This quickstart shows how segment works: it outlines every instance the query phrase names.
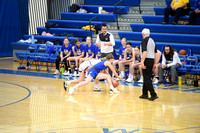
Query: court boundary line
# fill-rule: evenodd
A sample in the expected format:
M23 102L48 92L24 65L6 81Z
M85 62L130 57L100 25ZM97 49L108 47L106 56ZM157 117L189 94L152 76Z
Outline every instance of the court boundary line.
M28 95L24 98L20 100L10 103L3 105L0 106L1 107L9 106L10 105L23 101L29 97L30 97L31 93L31 91L26 87L16 84L8 82L2 81L0 81L0 82L14 85L18 86L27 90L28 91Z

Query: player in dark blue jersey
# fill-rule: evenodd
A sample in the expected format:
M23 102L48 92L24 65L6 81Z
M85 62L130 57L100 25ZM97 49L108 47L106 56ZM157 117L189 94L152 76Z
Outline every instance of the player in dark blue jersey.
M96 47L95 54L95 59L100 59L101 57L101 49L100 45Z
M125 65L129 65L129 67L130 67L132 60L133 62L133 57L135 57L135 52L133 47L132 49L132 45L129 41L126 45L126 49L124 55L124 59L123 60L119 62L119 66L120 78L123 79L125 78Z
M75 61L75 70L73 76L78 76L78 71L79 63L79 59L84 57L85 53L85 46L82 44L81 43L79 39L76 39L75 42L75 46L73 46L72 51L73 51L73 55L75 56L71 57L68 58L70 65L71 67L71 61Z
M96 58L95 57L95 51L97 46L93 43L92 42L91 37L87 37L86 40L87 45L85 47L86 57L80 59L79 64L79 66L82 62Z
M69 42L69 40L67 37L63 39L65 40L63 41L64 45L63 44L61 48L60 55L57 57L56 62L56 70L54 74L58 74L60 73L59 70L60 61L63 62L64 62L65 66L65 72L62 74L67 75L68 71L67 73L69 66L69 61L68 63L67 59L71 54L72 50L72 46Z
M76 85L77 86L71 87L69 89L69 94L72 94L76 89L89 83L94 79L98 79L96 80L103 79L107 79L108 84L110 87L110 93L119 93L119 91L115 88L114 88L112 84L111 77L108 73L108 72L107 68L109 67L113 73L114 73L116 77L120 79L120 78L116 72L113 68L111 64L114 60L114 56L111 54L106 56L107 60L102 61L98 63L91 68L89 69L87 79L86 77L86 81L83 81ZM102 70L105 70L104 73L101 73Z
M122 45L119 49L119 59L114 61L113 63L113 67L116 71L116 64L117 66L120 60L121 62L124 58L124 55L126 47L127 39L126 38L122 38L121 43ZM114 76L113 74L112 76Z
M134 74L135 68L139 68L141 78L139 79L143 82L142 70L141 65L141 59L140 52L140 48L141 47L137 46L134 48L135 52L135 57L133 57L133 61L132 61L130 66L129 69L129 76L127 80L125 81L129 82L133 82L134 76Z

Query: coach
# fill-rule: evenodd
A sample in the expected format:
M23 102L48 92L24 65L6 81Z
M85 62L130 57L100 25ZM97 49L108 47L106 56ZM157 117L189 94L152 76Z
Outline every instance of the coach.
M138 98L147 99L148 99L152 101L158 98L158 97L154 90L152 83L151 74L152 74L152 70L157 61L155 59L154 61L157 52L156 45L153 39L149 37L150 33L150 30L145 28L145 29L142 30L142 33L143 39L140 46L142 59L141 60L141 65L143 73L143 90L142 90L143 92L141 96ZM148 91L150 92L151 96L152 97L148 98Z

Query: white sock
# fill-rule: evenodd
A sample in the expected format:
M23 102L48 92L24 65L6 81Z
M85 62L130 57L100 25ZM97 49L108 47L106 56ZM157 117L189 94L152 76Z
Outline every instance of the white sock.
M121 76L124 77L125 77L125 71L121 71Z
M71 84L71 81L67 81L67 84Z
M141 79L143 79L143 76L141 76Z
M94 84L96 85L93 87L98 88L98 84Z
M115 89L112 84L111 86L110 84L110 89L113 90Z
M75 89L73 90L75 90L79 87L77 85L71 88Z

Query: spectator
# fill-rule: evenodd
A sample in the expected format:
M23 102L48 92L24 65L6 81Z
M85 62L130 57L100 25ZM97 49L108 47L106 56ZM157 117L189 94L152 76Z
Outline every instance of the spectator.
M181 67L181 62L180 60L177 52L173 50L173 49L170 45L166 45L164 51L163 55L162 56L162 63L159 68L159 84L163 83L163 76L164 70L170 68L171 78L171 84L174 85L175 83L177 74L176 69L177 68Z
M71 61L75 61L75 69L73 75L74 76L78 76L79 74L78 75L79 60L84 57L85 53L85 46L82 44L81 43L79 39L76 39L75 42L75 46L73 46L72 51L73 51L73 55L75 56L71 57L68 58L70 66L71 66Z
M122 38L121 43L122 45L119 49L119 59L114 61L113 63L113 67L116 71L116 66L119 62L120 61L124 59L124 55L126 47L127 39L126 38ZM114 75L115 74L111 75L114 76Z
M190 12L189 17L189 24L191 25L195 25L196 17L200 17L200 0L196 0L194 7L192 12Z
M164 13L165 11L164 16L164 20L163 24L168 24L169 20L169 15L175 16L174 17L174 19L173 24L176 25L180 17L185 15L188 14L187 5L189 4L189 0L173 0L170 5L170 7L166 7Z
M151 76L152 72L152 70L155 66L155 62L157 62L156 57L157 50L156 45L153 39L149 37L150 35L150 30L145 28L145 29L142 30L142 33L143 39L141 43L140 50L141 48L141 65L143 73L144 80L143 82L143 86L142 95L138 98L144 99L148 99L152 101L158 98L157 94L156 94L152 84ZM150 92L151 96L152 97L148 98L148 91Z
M143 84L143 78L142 74L141 61L140 52L140 48L141 47L137 46L134 48L135 52L135 58L133 58L133 62L132 60L130 67L129 68L129 76L127 80L125 81L129 82L133 82L134 76L134 74L135 68L139 68L140 73L140 77L141 77L139 81L137 82L142 82Z
M133 61L133 57L135 57L135 52L133 47L132 49L132 45L129 41L126 45L126 48L124 54L124 59L123 60L119 62L119 70L120 76L119 76L121 79L125 79L125 65L129 65L129 69L132 61Z
M59 67L60 61L63 62L64 62L65 66L65 73L64 71L63 75L66 75L71 71L70 68L68 72L69 65L69 61L68 63L67 59L71 54L72 50L72 46L73 45L69 44L69 39L66 37L65 36L63 43L65 44L63 45L62 45L61 49L60 54L61 55L57 56L56 63L56 70L54 74L58 74L60 73L59 71Z
M79 65L83 62L87 60L91 60L91 59L95 58L95 51L97 46L96 45L92 43L91 37L87 37L86 40L87 45L85 47L86 57L80 59Z

